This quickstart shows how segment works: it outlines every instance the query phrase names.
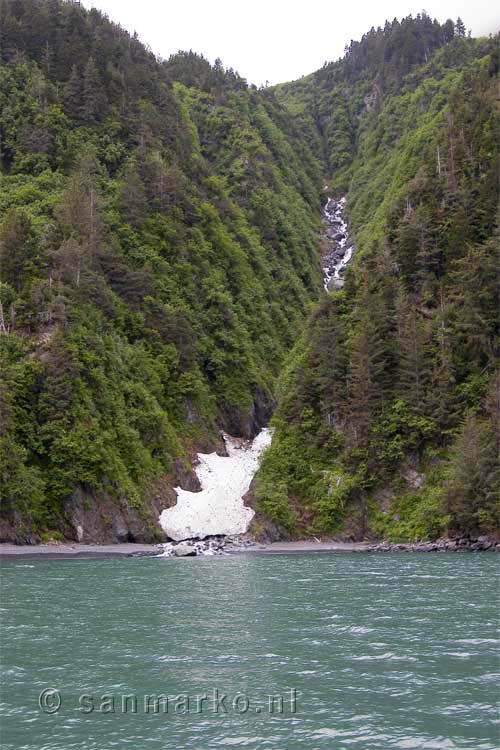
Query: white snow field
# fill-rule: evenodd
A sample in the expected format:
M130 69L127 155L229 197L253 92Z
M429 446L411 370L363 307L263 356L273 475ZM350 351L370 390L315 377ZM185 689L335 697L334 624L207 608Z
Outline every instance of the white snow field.
M177 504L172 508L163 510L159 519L160 525L168 536L175 541L197 538L202 539L208 536L241 534L246 532L254 515L254 511L244 505L243 499L260 464L261 456L272 440L272 430L264 428L252 442L240 440L224 435L228 457L223 457L216 454L198 454L199 461L195 469L202 488L200 492L190 492L177 487Z

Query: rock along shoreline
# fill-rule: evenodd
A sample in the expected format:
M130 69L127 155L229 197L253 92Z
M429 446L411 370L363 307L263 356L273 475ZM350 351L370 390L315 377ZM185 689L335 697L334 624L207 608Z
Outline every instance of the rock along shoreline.
M19 545L4 543L0 544L0 559L34 560L39 559L99 559L129 557L152 557L159 558L209 556L229 556L237 554L267 554L356 553L433 552L439 553L450 552L500 552L500 543L490 538L482 536L477 538L440 539L430 542L422 542L399 544L381 542L377 543L304 540L277 542L262 544L246 538L241 539L213 540L206 544L189 540L178 545L170 545L171 554L165 554L165 545L128 543L104 545L72 544ZM179 554L175 554L175 546L180 546Z

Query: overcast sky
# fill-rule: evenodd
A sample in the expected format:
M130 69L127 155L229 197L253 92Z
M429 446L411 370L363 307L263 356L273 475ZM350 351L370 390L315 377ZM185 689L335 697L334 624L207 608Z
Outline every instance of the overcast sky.
M400 18L409 14L415 15L422 10L422 2L414 0L303 0L299 3L289 0L172 0L83 0L86 7L95 6L131 32L136 31L143 42L151 47L154 53L165 58L180 49L200 52L212 62L219 56L225 67L232 67L250 82L258 85L293 80L318 69L324 62L334 60L343 54L345 44L360 37L373 26L383 25L386 19ZM495 33L500 27L500 6L492 0L427 0L424 6L427 13L442 22L449 18L461 17L474 36Z

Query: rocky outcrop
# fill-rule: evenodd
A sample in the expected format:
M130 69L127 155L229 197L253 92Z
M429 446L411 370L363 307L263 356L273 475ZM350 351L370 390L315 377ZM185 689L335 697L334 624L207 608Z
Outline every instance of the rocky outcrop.
M147 543L162 542L168 539L158 520L161 512L176 505L178 498L175 486L190 492L199 492L201 487L198 477L188 462L176 458L172 472L162 477L154 483L144 504L140 509L133 507L124 497L116 499L102 494L90 493L79 487L63 505L67 525L59 530L65 538L84 543L117 543L130 542ZM273 398L261 388L255 388L253 406L245 413L237 409L228 409L222 414L221 423L232 429L232 435L252 439L269 420L274 406ZM208 438L197 446L198 451L215 452L220 456L228 456L223 437ZM12 528L2 541L16 541ZM23 539L33 539L33 543L38 543L41 539L24 534ZM196 463L196 453L192 451L191 464ZM20 543L29 543L20 539Z
M0 543L11 543L19 545L36 545L43 541L35 523L30 519L16 512L6 517L0 517Z
M267 392L258 386L254 392L254 396L252 405L249 410L243 410L237 407L222 406L220 423L226 432L232 436L249 440L255 437L264 426L269 422L276 404L272 396Z
M180 486L191 491L198 491L200 487L198 478L186 460L176 459L172 472L161 477L152 485L148 494L141 506L136 507L130 503L126 497L113 497L109 493L92 491L80 486L64 502L60 521L44 535L39 530L39 525L30 519L19 514L0 518L0 542L8 542L21 545L35 545L44 540L45 536L86 544L141 543L149 544L165 541L166 537L158 522L158 518L162 510L176 505L177 495L173 487ZM223 444L217 441L218 448Z
M65 537L82 543L95 544L132 542L141 543L152 543L165 541L166 537L157 519L164 508L176 505L177 497L174 487L181 486L191 491L198 491L200 487L198 479L188 462L179 458L175 460L172 472L161 477L152 485L143 505L138 508L133 506L125 497L113 498L104 493L87 492L82 488L77 489L64 504L64 513L68 526L62 530Z
M423 541L412 543L393 543L385 542L374 544L365 548L365 551L372 552L397 552L401 551L416 552L470 552L493 551L500 551L500 543L493 539L486 536L477 537L442 538L432 541Z

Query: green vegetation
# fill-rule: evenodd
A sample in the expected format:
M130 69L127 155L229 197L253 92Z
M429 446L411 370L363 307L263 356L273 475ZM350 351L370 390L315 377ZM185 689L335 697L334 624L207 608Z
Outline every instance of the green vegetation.
M443 533L497 533L500 525L499 482L499 348L498 139L500 120L496 96L498 81L498 40L465 39L461 23L439 26L425 16L371 31L359 44L351 45L344 59L301 81L278 87L278 95L307 132L316 134L308 142L322 144L335 188L348 190L348 212L357 249L343 292L323 296L281 380L274 441L259 473L257 492L262 509L290 531L342 533L358 538L374 533L397 541L433 538Z
M180 53L162 64L140 43L98 12L58 0L1 0L0 132L1 136L0 232L2 277L0 318L2 372L2 517L27 533L46 530L70 533L71 498L79 487L87 496L113 498L148 516L148 493L155 480L172 470L176 457L187 461L189 446L212 440L220 428L247 436L269 418L275 381L285 355L300 332L309 303L316 296L321 278L316 246L321 168L274 95L251 88L235 73L192 53Z
M439 24L423 14L387 24L349 45L344 58L297 82L257 91L234 72L191 52L159 62L140 42L95 10L61 0L0 0L0 354L3 377L0 387L2 501L0 535L8 539L77 537L75 507L90 513L101 503L105 525L111 525L113 504L134 515L149 536L159 509L152 498L187 469L193 447L213 445L220 428L249 437L269 419L277 400L274 443L264 460L256 491L261 511L290 532L337 532L359 537L372 533L400 540L498 529L498 244L497 216L499 115L497 106L498 40L466 38L463 22ZM342 292L322 297L318 246L319 212L325 174L334 193L344 192L357 251Z

